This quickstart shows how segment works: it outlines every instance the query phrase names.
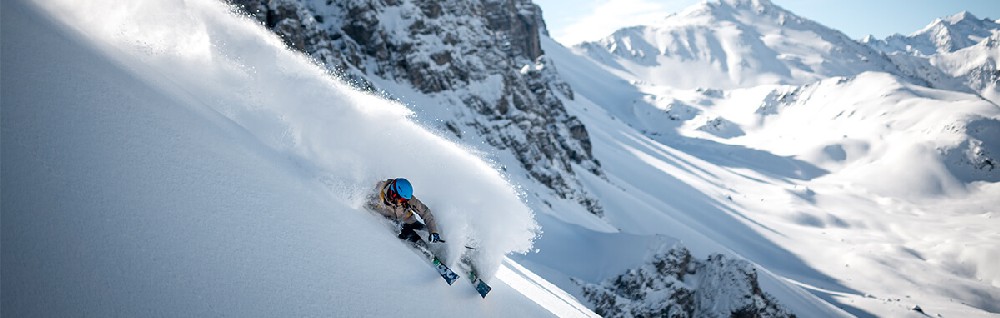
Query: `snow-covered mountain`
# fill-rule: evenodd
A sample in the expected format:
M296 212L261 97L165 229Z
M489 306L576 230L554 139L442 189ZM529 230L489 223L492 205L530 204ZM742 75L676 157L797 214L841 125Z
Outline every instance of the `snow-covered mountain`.
M764 86L733 90L685 90L653 85L634 85L552 43L545 48L577 92L579 104L569 104L588 127L606 127L594 133L595 155L601 158L609 178L633 185L621 193L601 193L598 197L631 197L652 209L635 206L606 203L610 221L625 233L659 233L680 238L695 250L703 249L699 236L718 243L783 279L791 279L827 302L858 316L903 316L920 314L910 309L918 304L925 312L946 315L981 316L999 309L992 305L1000 296L990 259L996 257L997 219L990 207L999 204L996 163L1000 113L995 105L971 94L924 88L886 73L868 72L857 76L833 78L802 86ZM815 308L792 310L822 316ZM939 295L963 295L961 303ZM529 256L528 267L546 273L532 262ZM544 246L548 237L543 234L538 244ZM557 275L544 276L559 284ZM567 275L586 278L570 270Z
M900 52L927 56L942 53L951 53L977 44L992 35L994 31L1000 30L1000 23L989 18L979 19L967 11L963 11L951 16L937 19L924 28L906 36L899 34L891 35L885 39L877 39L870 35L864 38L861 42L886 53L895 53Z
M925 80L936 87L977 93L995 103L1000 103L1000 72L997 67L1000 54L997 43L1000 38L1000 24L990 19L978 19L966 10L953 16L937 19L922 29L908 36L896 34L884 39L876 39L870 36L865 38L862 42L887 54L900 68L903 73Z
M608 67L625 78L660 85L689 89L700 87L728 89L766 84L803 84L833 76L850 76L866 71L895 71L895 66L879 53L852 40L842 33L796 15L765 0L711 0L702 2L665 18L653 25L624 28L601 40L575 45L575 50Z
M708 1L665 19L684 23L626 28L607 39L567 49L551 41L542 46L577 94L569 108L591 129L595 151L610 179L636 185L623 193L598 197L631 197L654 206L658 211L638 216L615 213L619 207L606 203L610 222L626 233L653 232L680 238L688 245L698 246L696 236L675 228L657 229L625 220L652 221L656 212L672 216L668 222L683 223L774 274L793 281L828 302L856 316L987 315L1000 312L994 304L1000 297L996 273L990 264L999 251L988 242L999 239L993 206L1000 204L996 164L1000 131L998 107L946 68L907 56L871 53L866 62L813 50L809 35L779 50L762 44L727 59L768 59L797 48L796 54L821 52L826 64L853 63L838 75L815 73L785 82L796 85L772 85L781 81L763 80L741 84L723 81L734 77L700 62L722 60L696 57L666 66L664 61L679 55L664 48L685 43L734 43L724 34L694 41L665 37L656 42L653 30L734 26L742 34L756 34L765 45L769 35L803 35L803 24L814 30L826 29L810 23L782 23L776 7L764 1ZM938 57L956 68L977 69L993 57L989 50L974 50L991 44L988 38L971 47ZM616 290L649 270L648 263L611 278L625 283L617 287L601 282L599 291ZM717 17L758 18L745 29L769 28L769 32L748 33ZM648 280L668 294L675 290L676 275ZM848 52L860 45L841 35L839 45L829 44L829 52ZM619 310L655 309L656 300L613 307ZM747 232L759 233L765 242L741 235ZM714 74L715 78L695 78L689 74ZM635 299L636 293L624 293L618 299ZM678 75L688 76L689 83L677 82ZM880 67L865 70L876 58ZM940 295L962 295L960 301ZM553 282L563 282L555 275L548 275ZM530 268L545 268L526 261Z

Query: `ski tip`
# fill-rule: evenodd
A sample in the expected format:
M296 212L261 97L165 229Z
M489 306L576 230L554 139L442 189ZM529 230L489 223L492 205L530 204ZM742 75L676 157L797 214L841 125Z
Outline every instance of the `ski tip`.
M477 291L483 299L485 299L487 295L491 290L492 288L484 283L480 283L482 284L476 286Z

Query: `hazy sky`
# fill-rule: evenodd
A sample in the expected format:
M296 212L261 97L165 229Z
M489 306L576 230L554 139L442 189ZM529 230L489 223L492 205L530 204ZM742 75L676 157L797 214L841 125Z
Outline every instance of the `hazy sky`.
M869 34L882 38L895 33L909 34L919 30L937 18L948 16L965 10L980 18L1000 19L1000 0L770 0L774 3L799 15L845 33L852 38L859 39ZM565 45L571 45L584 40L594 40L608 35L622 27L649 23L705 0L534 0L542 9L551 36Z

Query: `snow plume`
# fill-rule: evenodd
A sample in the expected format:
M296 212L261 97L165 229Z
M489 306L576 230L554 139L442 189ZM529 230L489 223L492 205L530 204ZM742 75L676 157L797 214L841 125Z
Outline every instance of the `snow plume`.
M531 210L523 204L518 192L496 169L461 146L433 134L410 119L412 112L403 105L354 89L330 76L304 56L287 49L279 39L249 19L236 16L223 3L213 0L114 2L110 1L82 2L68 1L42 1L41 5L71 27L80 31L99 47L155 87L190 99L195 112L220 115L256 139L248 142L258 143L293 162L305 179L314 179L317 187L328 189L328 194L360 209L363 196L380 179L406 177L413 183L416 195L434 211L451 255L460 255L467 245L474 245L483 277L491 277L507 253L527 252L540 231Z

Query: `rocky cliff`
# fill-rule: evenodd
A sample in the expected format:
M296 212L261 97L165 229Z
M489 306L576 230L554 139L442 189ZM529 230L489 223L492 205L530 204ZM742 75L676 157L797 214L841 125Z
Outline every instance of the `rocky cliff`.
M573 91L558 75L540 47L540 37L547 33L539 7L526 0L433 1L413 0L350 0L346 1L272 0L229 0L235 9L248 15L276 33L291 47L307 54L336 74L360 87L384 92L391 96L406 94L410 89L399 89L396 84L401 84L424 96L419 99L431 102L412 102L409 95L406 101L413 107L433 114L440 127L463 139L480 139L500 150L510 152L533 179L547 186L558 197L577 201L599 216L603 211L597 200L585 192L574 175L581 168L587 173L603 176L599 161L591 154L591 144L586 127L576 117L568 115L560 98L573 99Z
M686 248L676 245L656 253L643 265L606 280L599 284L581 284L584 296L598 314L604 317L796 317L771 296L763 292L759 285L755 267L747 261L715 254L702 261L693 258Z

